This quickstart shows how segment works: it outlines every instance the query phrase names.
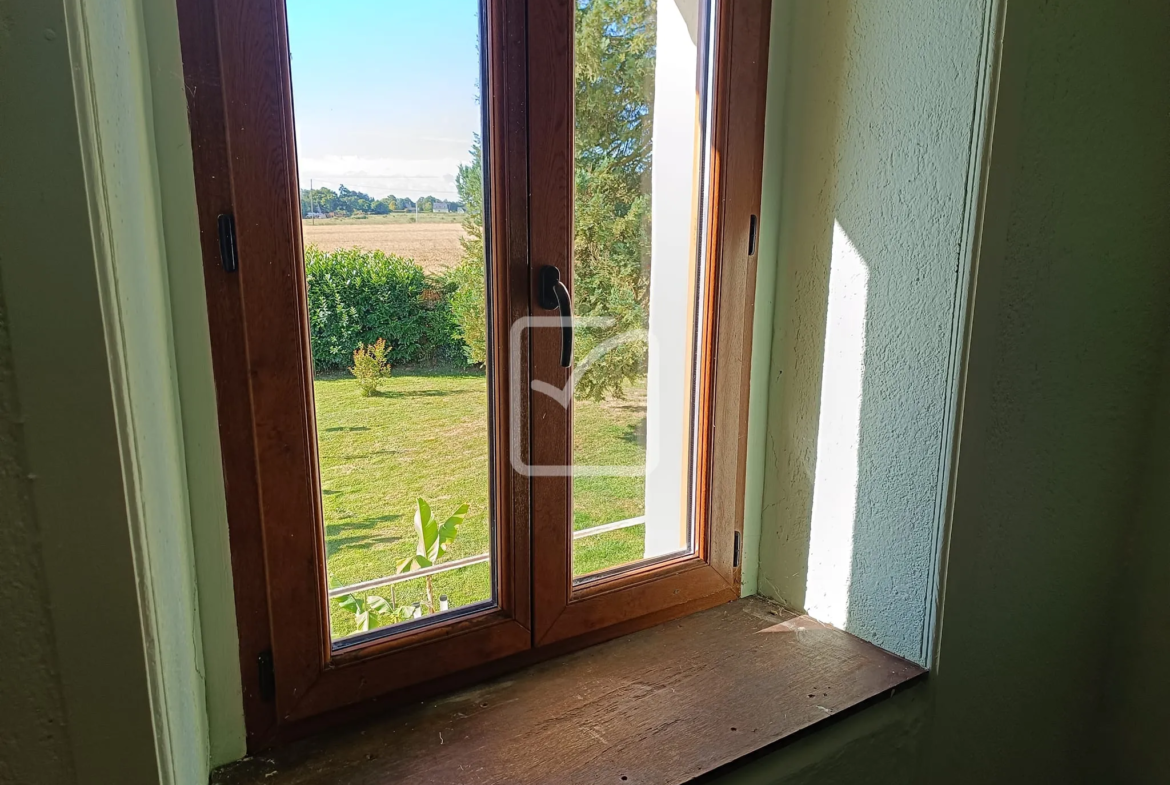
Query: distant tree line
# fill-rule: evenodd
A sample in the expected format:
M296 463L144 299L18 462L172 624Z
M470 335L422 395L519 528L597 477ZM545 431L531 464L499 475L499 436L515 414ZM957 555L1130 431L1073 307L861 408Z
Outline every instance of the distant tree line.
M376 199L365 193L349 189L342 183L337 192L325 187L313 189L301 189L301 212L303 219L311 214L336 214L348 216L359 215L384 215L395 212L433 212L435 203L444 201L431 196L422 197L416 201L409 198L390 195L381 199ZM460 202L446 201L450 212L460 212L464 208Z

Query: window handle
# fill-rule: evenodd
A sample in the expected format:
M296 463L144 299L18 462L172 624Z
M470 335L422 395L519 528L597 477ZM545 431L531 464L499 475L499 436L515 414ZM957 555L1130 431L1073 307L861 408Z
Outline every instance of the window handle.
M561 366L567 368L572 366L573 344L573 316L571 299L567 288L560 278L560 271L556 266L546 265L540 270L538 303L545 309L560 311L562 326Z

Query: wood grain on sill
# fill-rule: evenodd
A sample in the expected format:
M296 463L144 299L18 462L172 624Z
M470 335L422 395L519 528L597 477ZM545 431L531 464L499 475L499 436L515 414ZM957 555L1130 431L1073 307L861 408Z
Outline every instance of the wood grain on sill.
M215 785L377 785L388 783L516 785L527 783L647 785L686 782L752 754L833 715L890 690L924 673L919 667L838 630L795 615L758 598L749 598L655 627L438 699L406 707L371 722L303 741L221 769L212 777Z

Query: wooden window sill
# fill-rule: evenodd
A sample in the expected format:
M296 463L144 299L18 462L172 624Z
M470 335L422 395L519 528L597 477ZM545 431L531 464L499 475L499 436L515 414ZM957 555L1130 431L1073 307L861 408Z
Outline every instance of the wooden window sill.
M815 724L890 692L925 673L921 668L845 633L792 613L759 598L747 598L604 643L444 697L404 707L389 714L229 765L213 774L214 785L371 785L384 783L485 784L556 783L566 785L682 783L740 764Z

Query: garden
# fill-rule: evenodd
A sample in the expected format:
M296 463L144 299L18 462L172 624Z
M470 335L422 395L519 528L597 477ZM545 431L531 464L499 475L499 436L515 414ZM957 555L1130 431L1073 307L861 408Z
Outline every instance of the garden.
M329 585L331 590L407 572L420 565L403 565L420 551L415 519L420 497L440 524L467 505L453 537L434 561L445 563L489 553L490 531L487 383L483 366L469 358L482 357L483 347L471 346L482 333L460 328L460 315L483 310L460 305L459 270L452 277L428 276L410 260L376 251L347 249L326 253L312 246L306 252L311 337L317 373L314 384ZM452 609L492 597L490 564L481 562L433 575L333 597L330 608L335 639L429 611L440 595ZM645 382L637 378L623 387L622 394L577 398L574 411L574 452L580 461L604 465L637 465L644 462ZM574 530L582 530L643 515L644 478L622 476L574 478ZM593 572L642 558L643 526L635 525L575 540L574 574Z
M397 245L392 233L378 234L383 247L350 248L350 237L320 235L325 249L310 244L305 253L328 564L335 638L437 609L444 595L450 608L490 598L490 570L484 562L424 576L435 565L487 554L490 539L486 362L486 307L482 147L477 137L455 176L461 229L457 263L430 261ZM583 358L602 342L611 347L578 382L574 395L574 457L579 464L644 465L646 345L612 342L616 336L648 325L651 203L649 191L653 110L655 6L642 0L578 3L576 13L573 292L576 315L604 318L605 327L577 327L574 354ZM643 477L576 477L573 483L573 528L578 532L621 521L632 524L574 539L574 573L579 575L642 558L644 483ZM385 196L383 208L343 186L336 193L302 192L302 216L338 211L361 226L403 219L390 213L403 207L402 199ZM351 584L421 570L418 577L364 591L342 591ZM356 243L367 242L386 227L373 227Z

